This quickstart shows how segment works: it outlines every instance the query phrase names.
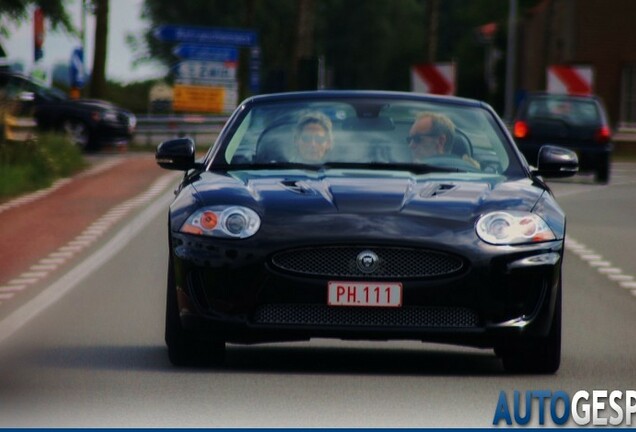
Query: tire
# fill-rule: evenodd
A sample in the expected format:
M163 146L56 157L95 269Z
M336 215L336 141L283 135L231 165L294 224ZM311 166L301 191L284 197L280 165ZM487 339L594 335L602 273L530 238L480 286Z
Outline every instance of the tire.
M610 165L609 158L606 158L599 168L598 167L595 173L595 182L602 184L608 184L610 176Z
M508 372L515 373L548 374L554 374L560 368L561 348L562 304L562 300L561 283L559 283L554 315L552 321L550 330L547 336L539 338L525 338L510 344L497 347L494 351L502 357L504 369Z
M88 151L93 149L93 145L91 141L91 135L89 126L85 123L79 120L68 119L64 121L62 127L63 131L71 141L71 142L84 151Z
M170 362L175 366L181 367L186 366L200 367L205 366L221 365L225 359L225 341L217 339L204 339L185 330L182 326L179 314L177 298L177 291L172 260L170 259L168 268L165 324L165 341L168 348L168 354Z

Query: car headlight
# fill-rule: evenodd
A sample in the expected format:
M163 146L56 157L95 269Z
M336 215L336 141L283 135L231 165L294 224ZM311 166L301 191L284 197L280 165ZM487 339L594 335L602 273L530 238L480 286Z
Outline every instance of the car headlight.
M520 211L498 211L496 212L488 213L480 217L475 226L477 235L485 242L496 245L508 245L540 242L553 240L557 239L555 235L542 218L533 213Z
M260 218L256 212L248 208L239 206L212 206L199 209L190 216L181 227L180 232L191 234L225 238L237 238L244 239L252 236L257 232L260 227Z

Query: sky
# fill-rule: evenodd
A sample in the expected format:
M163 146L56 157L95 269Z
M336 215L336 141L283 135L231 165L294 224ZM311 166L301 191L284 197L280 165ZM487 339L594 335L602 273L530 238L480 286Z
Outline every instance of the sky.
M149 27L149 23L141 19L143 0L109 0L109 36L107 44L106 75L108 80L127 83L165 76L166 70L161 64L145 64L133 66L134 57L131 49L126 43L126 35L130 33L138 36ZM8 62L21 62L24 66L24 72L30 73L33 66L33 25L31 20L26 20L19 26L9 26L10 32L8 37L0 36L0 40L7 54ZM72 51L81 44L78 37L68 34L60 29L53 32L47 22L43 47L44 55L41 61L49 79L52 72L52 66L60 63L69 64ZM85 64L88 69L92 68L94 47L95 16L88 14L86 21L86 49L84 54ZM75 26L79 29L81 25L81 0L67 0L65 4L68 12Z

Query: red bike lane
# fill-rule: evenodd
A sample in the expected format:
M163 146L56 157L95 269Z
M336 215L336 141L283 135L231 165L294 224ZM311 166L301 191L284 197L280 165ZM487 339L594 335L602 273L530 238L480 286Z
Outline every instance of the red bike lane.
M75 176L61 181L50 189L0 204L0 307L14 298L28 285L63 268L67 256L82 249L81 244L73 246L73 241L97 220L122 203L141 194L167 173L156 165L153 154L146 153L129 153L118 155L108 155L92 157L91 167ZM105 231L110 227L106 226L101 230Z

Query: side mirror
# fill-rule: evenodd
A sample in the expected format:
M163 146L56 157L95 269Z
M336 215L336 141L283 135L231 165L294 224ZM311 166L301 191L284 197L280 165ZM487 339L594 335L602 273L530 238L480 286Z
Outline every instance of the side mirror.
M550 178L560 178L573 176L578 172L579 166L578 157L575 152L564 148L552 145L545 145L540 148L538 155L536 174Z
M195 142L190 138L179 138L163 142L157 146L155 157L157 164L164 169L186 171L196 167L195 158Z

